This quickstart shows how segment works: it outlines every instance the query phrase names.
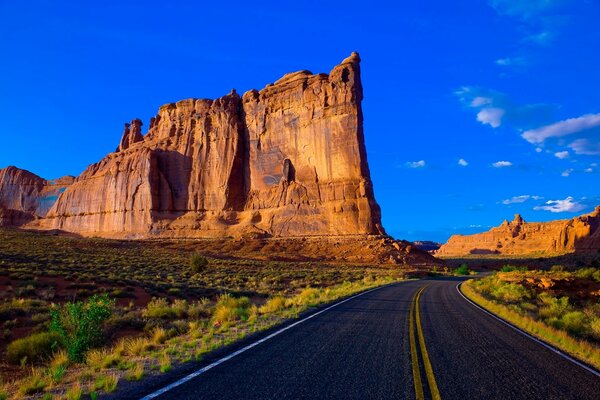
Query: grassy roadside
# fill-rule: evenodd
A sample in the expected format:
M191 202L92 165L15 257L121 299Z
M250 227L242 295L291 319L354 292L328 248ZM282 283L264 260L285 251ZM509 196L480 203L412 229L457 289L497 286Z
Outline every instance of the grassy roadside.
M0 399L40 398L45 399L65 398L76 400L82 398L94 399L101 394L118 391L119 382L140 380L146 376L166 373L178 364L199 360L207 353L241 339L252 333L268 329L311 308L343 298L366 290L393 282L398 279L384 277L375 279L367 278L359 281L347 282L324 288L306 288L294 295L285 296L275 295L261 305L254 304L248 297L234 297L228 294L221 295L214 304L205 304L205 309L196 314L204 316L195 320L185 320L178 329L166 329L158 327L143 336L123 338L113 345L88 351L81 362L71 362L64 350L56 352L48 363L32 368L31 374L25 378L4 385L0 392ZM170 303L161 298L149 304L145 311L146 315L169 315L173 313L189 314L200 305L175 301Z
M475 280L468 280L461 285L460 289L465 296L480 306L537 338L546 342L580 360L600 370L600 347L593 341L575 337L565 329L560 329L550 325L542 320L535 318L529 313L525 311L520 307L510 303L496 300L485 295L481 289L481 285L477 285Z

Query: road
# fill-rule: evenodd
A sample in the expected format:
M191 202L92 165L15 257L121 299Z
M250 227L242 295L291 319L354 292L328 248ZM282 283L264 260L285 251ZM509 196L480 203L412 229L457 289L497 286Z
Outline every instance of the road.
M172 399L422 399L598 399L600 394L600 378L565 359L493 318L463 299L456 289L457 280L423 280L404 282L375 290L352 299L325 311L251 348L156 397L163 400Z

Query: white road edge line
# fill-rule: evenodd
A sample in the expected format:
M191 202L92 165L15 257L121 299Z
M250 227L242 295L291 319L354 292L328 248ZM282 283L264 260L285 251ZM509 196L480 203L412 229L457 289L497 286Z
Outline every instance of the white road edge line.
M140 400L148 400L153 399L178 386L229 360L246 351L292 328L323 313L348 301L376 290L377 290L390 285L385 285L383 286L377 287L350 297L334 304L303 319L293 323L265 337L242 348L184 377L175 382L144 397Z
M479 309L490 316L511 328L548 349L564 358L565 359L577 365L598 377L600 377L600 372L590 367L567 354L562 351L524 331L512 324L499 317L480 306L469 299L461 292L460 285L464 282L461 282L456 285L457 292L467 301L472 305Z

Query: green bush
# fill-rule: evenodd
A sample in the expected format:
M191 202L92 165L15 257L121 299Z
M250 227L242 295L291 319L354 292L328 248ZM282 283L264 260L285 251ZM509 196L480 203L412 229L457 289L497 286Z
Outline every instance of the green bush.
M458 275L469 275L469 269L467 264L466 263L462 263L455 271L455 274Z
M14 341L9 344L7 348L7 361L13 364L18 364L22 362L27 363L33 363L41 361L50 357L54 350L56 350L59 346L60 337L55 333L44 332L42 333L37 333Z
M514 303L522 301L529 298L531 296L528 290L523 286L519 284L513 283L500 283L499 285L491 290L491 295L497 299L506 302Z
M504 272L521 271L528 271L527 267L520 266L522 267L507 264L507 265L502 266L500 272Z
M147 305L145 310L143 310L142 315L147 318L173 319L177 317L177 311L171 306L166 298L160 297L162 298L153 298Z
M202 271L207 267L209 263L207 259L205 257L198 253L194 253L191 258L190 261L190 267L192 271L192 272L197 273Z
M85 302L80 301L73 303L69 302L61 306L56 306L51 309L52 322L51 320L50 330L57 333L66 349L70 359L78 362L83 360L83 356L86 351L95 346L101 344L103 340L102 323L111 316L112 308L114 302L106 294L101 296L95 295L90 298Z
M572 311L564 314L561 319L561 324L563 328L570 332L574 334L579 334L583 333L586 329L586 321L585 314L580 311Z

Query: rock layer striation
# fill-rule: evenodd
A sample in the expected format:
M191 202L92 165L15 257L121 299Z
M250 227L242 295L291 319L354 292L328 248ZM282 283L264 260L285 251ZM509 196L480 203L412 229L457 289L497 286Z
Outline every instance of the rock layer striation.
M232 236L279 237L383 234L379 207L375 201L365 149L361 103L363 94L360 77L360 57L355 52L328 74L314 74L304 71L288 74L261 90L251 90L240 96L234 91L216 100L188 99L162 106L149 124L148 133L141 135L142 121L137 119L126 125L117 150L89 167L60 195L43 220L35 222L38 227L108 237L147 237L155 235L171 237L217 237Z
M444 257L454 257L491 254L516 256L527 255L559 255L571 253L598 253L600 249L600 205L592 213L567 220L559 220L547 222L526 223L518 213L510 223L506 220L499 226L493 228L487 232L471 235L454 235L434 254Z

